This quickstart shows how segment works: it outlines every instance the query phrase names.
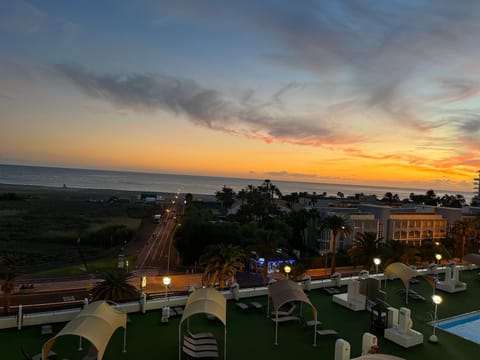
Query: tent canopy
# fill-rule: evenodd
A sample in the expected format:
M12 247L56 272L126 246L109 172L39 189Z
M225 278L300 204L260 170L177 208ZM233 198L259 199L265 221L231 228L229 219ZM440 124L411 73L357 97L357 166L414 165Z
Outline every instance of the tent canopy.
M274 307L276 319L275 324L275 343L277 346L278 334L278 309L285 304L289 302L296 301L303 302L311 306L313 317L315 321L314 342L314 346L316 346L317 324L317 310L310 301L299 284L291 280L281 280L273 283L269 286L269 295L272 299Z
M276 311L285 304L289 302L295 301L299 301L304 302L311 306L313 314L316 318L316 308L312 304L309 299L306 295L303 290L296 282L289 280L281 280L273 283L269 286L269 294L272 299L275 311Z
M405 287L408 288L409 286L409 280L413 277L419 276L420 275L417 271L402 263L398 262L389 265L385 268L384 272L385 276L397 275L401 280Z
M97 358L102 359L106 348L111 337L116 330L120 327L126 329L127 319L127 314L111 307L106 301L98 301L90 304L84 309L73 319L56 335L47 341L42 348L42 358L46 359L48 354L59 336L72 335L80 336L88 340L96 348L98 353Z
M180 323L180 326L184 320L195 314L204 313L210 314L216 316L226 327L226 300L225 296L214 288L202 288L194 291L188 298Z
M179 360L181 359L181 351L182 339L181 341L182 326L183 322L193 315L196 314L209 314L213 315L223 323L224 327L224 359L226 360L226 324L226 297L220 292L213 288L200 288L202 289L197 289L192 293L188 297L182 317L179 324ZM187 326L188 328L188 321Z

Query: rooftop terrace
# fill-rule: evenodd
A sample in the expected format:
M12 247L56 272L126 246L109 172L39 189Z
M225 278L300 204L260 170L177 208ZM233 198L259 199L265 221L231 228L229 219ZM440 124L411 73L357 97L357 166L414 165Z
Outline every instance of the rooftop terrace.
M237 308L233 300L229 300L227 306L227 359L237 360L252 359L273 359L277 360L306 359L333 359L334 355L335 338L327 336L318 338L316 347L312 346L313 340L313 329L308 329L297 322L279 324L278 345L274 345L275 329L273 322L266 316L267 296L259 297L241 299L246 303L257 301L264 305L263 311L253 310L243 311ZM442 359L471 359L478 356L479 345L438 329L437 333L439 340L438 344L429 343L428 338L432 333L432 327L429 323L435 306L431 301L432 289L425 280L410 287L427 299L423 302L410 300L408 305L404 304L405 298L396 291L404 287L399 280L388 280L387 285L387 302L394 307L406 306L411 309L414 329L424 333L425 344L405 349L379 336L379 344L381 353L391 354L411 360ZM104 359L108 360L147 359L178 359L179 316L170 318L167 324L161 324L161 309L145 313L133 313L129 315L131 320L127 328L127 352L123 353L123 331L119 330L115 333L108 346ZM323 323L322 328L336 330L340 337L350 342L352 358L360 355L362 334L370 329L370 315L367 311L354 312L332 302L331 295L325 294L320 288L306 293L318 311L318 319ZM28 326L20 330L14 329L0 330L0 340L1 358L10 360L23 359L22 348L33 354L39 353L43 344L52 335L41 335L40 326ZM477 279L478 270L463 270L460 279L468 284L467 291L451 294L437 291L443 298L443 302L438 307L438 319L479 310L480 283ZM54 348L58 359L82 359L88 350L88 342L83 340L82 351L78 351L80 338L67 336L58 340ZM219 321L209 320L204 315L195 315L190 321L190 328L195 332L211 331L218 336L219 344L223 342L224 327ZM306 320L312 319L311 310L304 305L303 314ZM63 327L65 323L57 323L53 325L54 334ZM347 291L345 285L341 291ZM219 346L221 353L224 346Z

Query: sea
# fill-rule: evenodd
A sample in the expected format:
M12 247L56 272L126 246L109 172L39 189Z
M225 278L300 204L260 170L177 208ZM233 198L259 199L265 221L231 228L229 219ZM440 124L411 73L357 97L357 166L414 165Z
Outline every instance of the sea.
M15 165L0 165L0 184L42 186L59 188L65 186L70 188L103 189L171 193L187 193L205 195L213 195L225 186L231 188L237 192L245 188L249 185L258 186L262 184L265 179L256 179L206 176L141 172L85 169ZM306 182L299 182L270 179L284 195L296 192L303 192L321 194L325 193L329 196L336 196L338 192L344 193L345 197L357 194L374 195L381 199L387 192L399 195L400 199L409 198L410 193L425 194L429 189L413 189L377 186L337 184ZM462 194L469 204L472 197L472 193L454 191L439 190L433 189L437 196Z

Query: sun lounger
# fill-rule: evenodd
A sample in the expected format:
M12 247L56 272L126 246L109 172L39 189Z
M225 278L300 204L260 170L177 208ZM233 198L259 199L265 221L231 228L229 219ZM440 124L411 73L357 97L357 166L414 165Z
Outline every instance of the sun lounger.
M312 319L314 320L311 320L305 321L305 326L308 327L314 327L315 325L320 326L322 325L322 322Z
M207 344L199 345L193 344L188 341L184 341L183 346L186 347L191 350L196 352L207 351L218 351L218 346L215 344Z
M300 317L296 316L280 316L282 317L278 317L278 319L275 317L271 317L272 321L280 323L292 321L300 321Z
M214 334L209 332L197 333L193 333L189 331L188 332L188 336L191 338L197 340L195 339L210 338L215 338Z
M212 345L212 344L216 345L217 343L217 342L216 338L211 338L213 337L206 338L194 339L185 335L184 336L184 341L188 342L194 345Z
M181 307L174 307L173 309L176 314L177 315L182 316L183 314L183 308Z
M325 287L327 288L322 288L322 291L328 294L329 295L339 294L341 291L340 289L331 287Z
M247 304L240 302L236 302L235 304L237 307L238 308L244 311L247 310L249 309L247 308L249 308Z
M321 336L327 336L338 335L338 332L336 330L332 329L324 329L322 330L317 330L316 333Z
M262 309L263 307L263 305L257 302L251 302L250 304L256 309Z
M287 316L291 316L296 307L296 304L293 304L288 311L281 311L275 312L274 310L271 314L272 316L276 316L276 313L278 313L278 316L281 317Z
M193 358L218 358L218 351L194 351L184 346L183 347L183 352L185 353L189 356Z
M42 325L41 328L41 335L46 335L53 334L53 329L51 324L46 324L48 325Z

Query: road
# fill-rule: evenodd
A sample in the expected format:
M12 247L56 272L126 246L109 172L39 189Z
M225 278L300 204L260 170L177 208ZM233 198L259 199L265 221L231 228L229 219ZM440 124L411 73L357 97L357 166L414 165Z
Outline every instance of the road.
M184 203L177 193L166 210L160 223L155 228L150 239L145 245L138 256L136 262L136 270L141 272L147 269L156 268L159 272L170 273L177 263L178 255L173 245L175 229L179 226L178 219L183 215L184 207Z

